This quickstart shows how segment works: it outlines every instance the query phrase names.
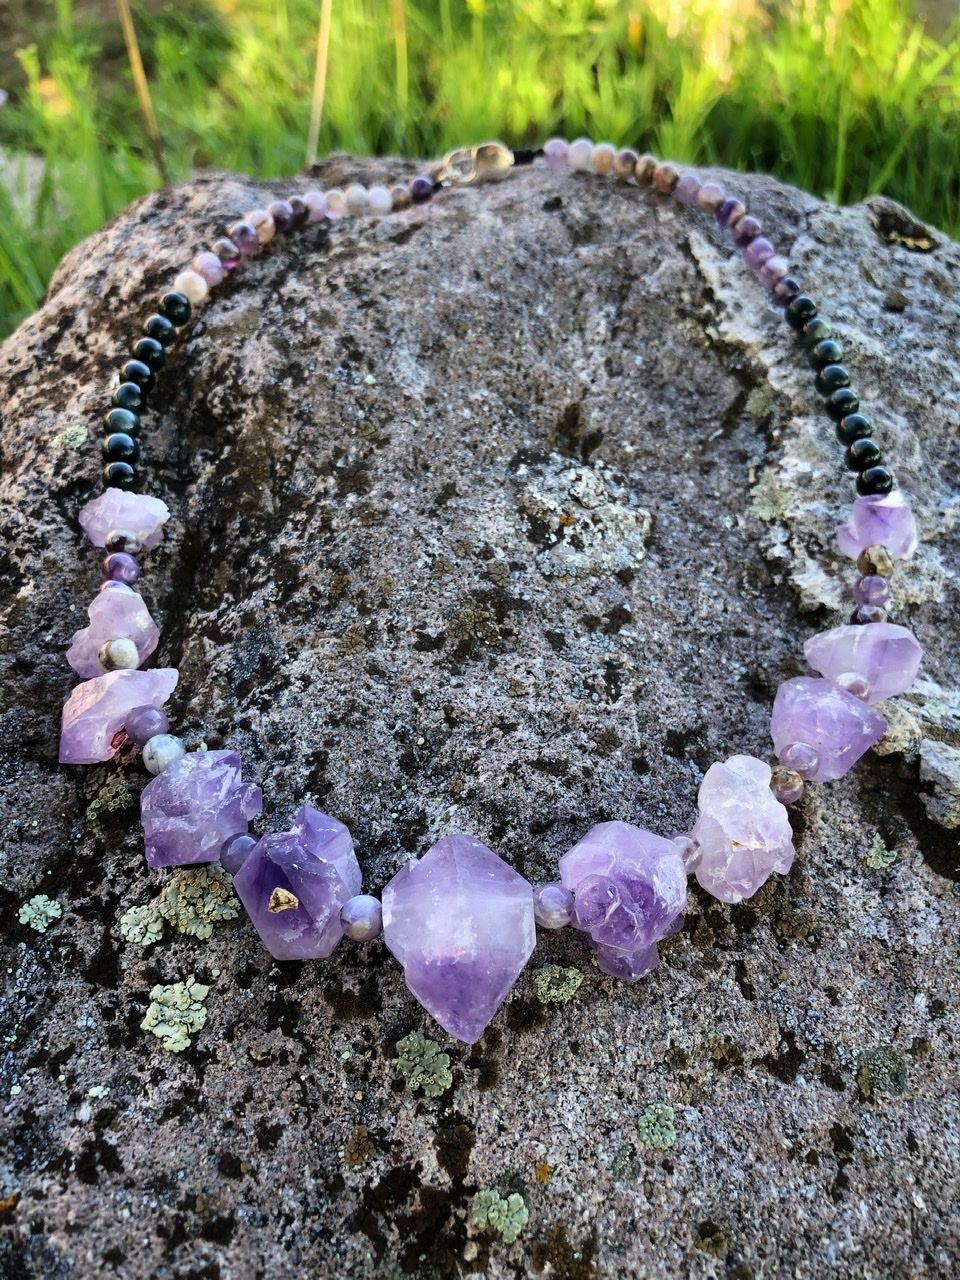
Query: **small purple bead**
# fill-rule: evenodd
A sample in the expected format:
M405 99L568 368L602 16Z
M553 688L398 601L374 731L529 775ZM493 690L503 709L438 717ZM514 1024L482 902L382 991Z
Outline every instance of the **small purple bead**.
M729 227L745 215L746 207L740 199L728 195L723 201L716 211L715 216L717 223L722 227Z
M543 151L548 164L552 167L561 167L567 165L568 145L567 140L560 138L551 138L544 144Z
M228 237L237 247L242 258L246 258L254 256L260 248L259 238L255 228L249 223L241 221L233 225L228 232Z
M220 862L231 875L235 875L245 862L257 843L257 838L247 833L241 833L230 837L224 844L220 856Z
M574 906L574 895L559 882L544 882L534 888L534 915L537 924L544 928L554 930L562 928L569 924L573 916Z
M241 255L238 247L233 241L226 237L222 237L215 242L212 249L220 261L225 272L230 272L236 269L240 262Z
M746 215L740 218L733 230L733 239L738 246L746 246L760 235L762 228L761 223L751 215Z
M206 282L211 288L220 284L225 277L226 271L224 266L218 255L210 251L203 251L195 256L192 262L192 267Z
M673 196L679 203L689 206L696 203L701 184L699 177L692 173L685 173L680 177L673 190Z
M350 898L340 909L340 919L345 935L355 941L372 941L382 933L382 906L380 901L371 895L361 894Z
M421 175L413 178L408 185L413 204L424 204L432 198L434 187L433 181L428 177Z
M744 256L748 266L754 269L760 269L767 261L775 256L775 249L772 243L764 237L758 236L747 245L744 251Z
M891 592L889 582L881 575L863 575L854 585L854 596L859 605L874 605L883 606L889 601Z
M816 772L819 765L819 757L815 748L806 743L794 742L784 747L778 756L779 762L792 769L803 778L807 778Z
M323 193L315 189L311 189L304 193L301 198L308 211L308 223L316 223L322 221L327 217L328 211L327 201Z
M779 280L787 274L789 267L787 259L777 254L768 259L761 267L758 274L763 285L771 291Z
M294 209L287 200L277 200L267 205L267 211L273 219L277 232L288 233L293 227L295 219Z
M104 579L122 583L131 587L139 579L141 571L140 563L133 556L123 552L115 552L106 556L102 562L101 573Z
M159 707L146 705L135 708L129 712L124 723L124 727L128 737L137 744L142 746L153 736L167 734L169 729L169 721L165 712Z
M774 285L772 291L773 300L777 305L785 307L801 293L801 287L798 281L792 277L786 275Z

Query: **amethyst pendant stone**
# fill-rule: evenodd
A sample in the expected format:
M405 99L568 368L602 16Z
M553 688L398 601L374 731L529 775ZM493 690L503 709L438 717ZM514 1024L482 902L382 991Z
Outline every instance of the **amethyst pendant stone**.
M421 859L408 861L389 882L382 895L383 935L386 945L403 967L405 979L411 992L445 1030L465 1043L474 1043L483 1033L532 953L535 942L533 890L529 883L489 848L468 835L449 835L438 841Z
M127 716L133 709L148 706L159 708L165 703L177 685L179 673L171 668L118 670L83 682L74 688L63 708L59 758L61 763L86 764L109 760L122 742L124 726Z
M819 634L805 642L805 655L810 666L824 676L836 682L845 673L857 672L866 679L869 687L864 700L872 704L907 691L913 683L919 670L923 649L909 629L895 623L878 622L862 625L844 625Z
M141 816L145 839L145 859L151 867L194 864L217 860L225 844L230 838L247 832L249 821L261 812L262 793L259 787L242 781L240 756L231 750L191 752L178 758L145 787L141 795Z
M786 681L777 689L771 720L771 733L778 756L792 744L801 743L813 747L819 757L816 769L807 775L814 782L832 781L843 776L885 732L887 723L881 715L859 698L849 693L831 680L806 677L798 677Z

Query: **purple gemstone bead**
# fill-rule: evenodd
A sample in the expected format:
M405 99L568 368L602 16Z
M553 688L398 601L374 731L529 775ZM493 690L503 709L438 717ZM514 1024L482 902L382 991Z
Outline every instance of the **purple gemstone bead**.
M890 585L886 578L879 575L869 574L859 578L854 586L854 596L857 602L862 605L875 605L882 606L888 602L891 594Z
M421 859L408 861L384 888L382 903L385 945L403 966L406 984L417 999L446 1031L469 1044L480 1037L528 960L536 942L532 887L527 881L486 846L468 835L450 835L440 840Z
M285 200L272 201L267 206L267 211L273 219L277 232L287 233L293 228L295 219L294 211L290 203Z
M90 542L97 547L104 547L108 536L118 528L133 533L145 548L152 548L162 541L164 524L169 518L170 512L165 503L156 498L111 487L98 497L86 503L79 513L79 522Z
M178 682L178 673L175 669L160 668L148 670L131 669L114 671L79 684L72 691L63 709L59 757L61 764L89 764L109 760L124 740L124 726L131 709L147 705L161 706L169 697Z
M192 267L206 282L212 288L222 283L226 274L226 268L218 255L211 251L203 251L195 256L192 262Z
M328 208L326 199L323 193L315 189L311 189L304 193L301 198L308 211L308 223L315 223L323 221L328 215Z
M778 802L784 805L793 805L800 800L804 792L804 780L796 771L781 765L772 770L771 783L771 790Z
M220 261L225 272L232 272L239 266L241 258L239 247L230 239L226 237L217 239L212 247L214 253Z
M870 684L870 692L866 700L872 704L905 692L913 684L919 669L923 652L922 647L907 627L887 622L841 626L814 636L806 641L804 651L809 665L822 675L836 681L842 674L852 672L861 673Z
M372 895L361 894L350 898L341 908L340 917L344 933L353 940L363 942L374 940L381 935L383 926L382 919L382 906L380 901Z
M740 199L728 195L723 201L716 211L715 217L718 224L722 227L729 227L745 215L746 207Z
M574 908L574 898L571 892L559 882L546 882L536 886L534 890L534 912L536 923L543 928L555 930L569 925L573 916Z
M801 291L800 283L790 276L785 276L774 285L772 291L773 300L777 305L785 307L799 295Z
M713 181L708 181L701 186L697 194L696 203L705 213L716 213L725 201L725 192L721 185Z
M832 680L798 677L782 683L776 694L771 721L771 732L778 755L788 745L799 742L808 743L815 749L819 758L817 769L809 775L812 781L831 781L844 775L884 733L887 723L872 707L838 687Z
M548 164L552 167L561 167L566 166L568 154L568 144L566 140L561 138L551 138L544 144L543 151Z
M807 743L795 742L787 745L778 752L778 758L781 763L791 768L804 779L811 777L817 771L819 764L819 757L815 749Z
M771 291L778 281L788 274L789 266L787 259L775 254L764 262L758 273L761 283Z
M747 263L752 269L758 269L775 255L775 249L772 243L766 237L758 236L750 241L744 251L744 256Z
M673 189L673 195L676 200L683 205L690 206L696 203L701 184L699 177L692 173L683 173Z
M260 248L260 242L255 227L247 222L241 221L234 224L228 231L228 237L237 247L242 258L248 258L254 256Z
M176 760L146 786L141 795L141 818L144 831L146 861L152 867L192 864L218 860L225 843L231 836L246 832L249 821L261 812L262 794L260 788L242 781L240 755L228 750L190 752Z
M75 632L66 656L69 663L81 677L92 678L100 675L104 672L99 657L102 646L116 639L129 639L135 643L140 665L156 648L159 638L159 631L141 596L119 580L109 579L104 585L113 588L108 591L101 590L88 607L89 625Z
M750 215L745 215L738 220L733 230L733 240L740 246L746 246L760 235L762 229L761 224L757 219Z
M141 567L135 557L123 552L115 552L106 556L102 562L101 569L102 577L106 580L116 581L132 586L140 577Z
M223 867L234 877L246 861L258 842L256 837L248 833L240 833L229 838L225 843L220 854L220 861Z
M849 521L839 528L837 541L840 551L855 561L865 548L875 544L883 545L893 558L906 559L912 556L918 544L917 527L910 505L902 490L896 489L885 495L863 495L855 499Z
M428 177L420 175L413 178L408 185L413 204L424 204L432 198L434 190L433 180Z
M142 746L153 736L161 734L167 734L169 729L169 720L165 712L161 708L149 705L134 708L129 712L124 723L124 727L129 738L138 745Z

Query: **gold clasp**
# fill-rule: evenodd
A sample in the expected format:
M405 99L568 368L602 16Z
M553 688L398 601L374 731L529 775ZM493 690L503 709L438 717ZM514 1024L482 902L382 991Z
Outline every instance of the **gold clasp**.
M444 157L435 174L436 180L448 185L469 185L488 180L497 180L505 176L514 163L513 152L503 144L495 141L449 151Z

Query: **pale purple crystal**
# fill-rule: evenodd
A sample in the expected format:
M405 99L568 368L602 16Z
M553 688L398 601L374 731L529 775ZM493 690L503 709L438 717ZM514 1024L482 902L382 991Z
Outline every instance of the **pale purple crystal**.
M163 537L163 525L171 515L165 503L154 497L110 487L98 497L86 503L79 513L79 522L90 542L97 547L104 547L107 535L116 528L134 532L146 549L159 544Z
M159 631L140 595L128 587L98 593L88 607L89 626L75 632L71 645L66 654L68 662L81 677L90 678L100 675L103 671L98 656L102 645L113 639L128 638L135 643L141 664L155 650L159 637Z
M816 750L818 758L816 770L808 775L811 781L829 781L843 776L882 735L886 728L886 721L867 703L842 689L831 680L799 676L781 684L776 694L771 721L771 733L778 754L791 743L807 743Z
M860 625L843 625L816 635L806 641L804 651L809 665L823 676L835 681L842 675L855 672L864 676L871 687L865 701L872 704L904 692L911 687L919 669L923 650L909 628L889 622L877 622Z
M489 848L468 835L448 835L438 842L420 859L407 862L390 881L382 894L383 936L388 948L401 964L410 991L446 1031L469 1044L480 1037L528 960L535 943L533 891L529 883Z
M858 496L853 503L850 519L838 529L837 539L840 552L855 560L864 548L876 544L884 546L893 558L904 559L911 557L918 546L917 526L910 504L901 490L895 489L887 494Z
M750 756L738 755L710 766L701 783L698 794L699 817L690 835L700 851L694 874L702 887L721 901L735 903L752 896L773 873L784 874L789 871L795 855L789 818L786 810L770 789L772 771L765 762Z
M340 909L356 896L362 878L348 829L335 819L305 805L300 811L294 831L263 836L234 876L233 886L269 953L279 960L299 960L329 957L344 933Z
M679 924L687 898L686 871L679 843L623 822L613 821L595 825L559 862L562 884L575 895L574 924L589 935L604 971L631 981L657 966L656 943L673 932Z
M228 750L189 752L173 762L145 787L141 795L141 818L144 831L146 861L152 867L203 863L219 859L225 842L232 836L247 832L248 821L260 813L263 796L259 787L242 781L240 755Z
M134 708L145 706L163 706L175 687L180 676L176 669L159 668L145 671L137 669L114 671L83 682L74 688L63 709L59 757L61 763L86 764L109 760L123 739L121 733L128 713Z

